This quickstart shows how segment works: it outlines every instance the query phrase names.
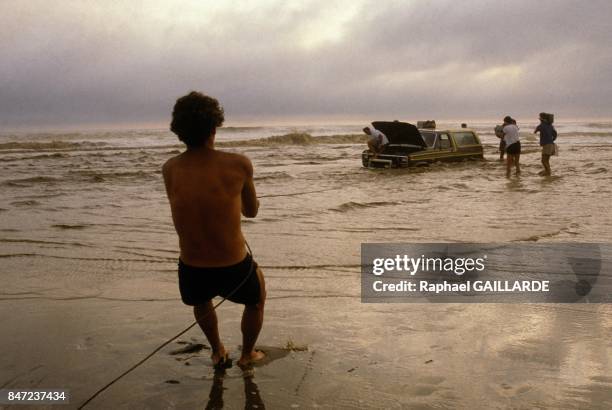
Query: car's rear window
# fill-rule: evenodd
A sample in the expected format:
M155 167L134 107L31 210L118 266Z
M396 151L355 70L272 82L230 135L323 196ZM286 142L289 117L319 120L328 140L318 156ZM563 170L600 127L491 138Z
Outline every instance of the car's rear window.
M470 132L461 132L459 133L455 133L454 135L456 144L459 146L471 145L475 145L479 144L474 134Z

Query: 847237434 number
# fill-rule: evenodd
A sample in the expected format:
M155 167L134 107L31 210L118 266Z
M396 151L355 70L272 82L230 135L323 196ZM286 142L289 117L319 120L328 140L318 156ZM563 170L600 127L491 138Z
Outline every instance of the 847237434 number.
M69 392L65 389L0 389L0 404L65 404L69 403Z

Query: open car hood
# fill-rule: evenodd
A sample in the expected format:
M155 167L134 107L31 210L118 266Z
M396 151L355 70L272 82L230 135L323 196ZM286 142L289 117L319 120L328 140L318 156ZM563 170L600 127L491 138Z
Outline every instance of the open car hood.
M397 145L410 145L422 147L424 149L428 146L415 125L408 123L396 121L377 121L372 123L374 127L386 135L389 140L390 144Z

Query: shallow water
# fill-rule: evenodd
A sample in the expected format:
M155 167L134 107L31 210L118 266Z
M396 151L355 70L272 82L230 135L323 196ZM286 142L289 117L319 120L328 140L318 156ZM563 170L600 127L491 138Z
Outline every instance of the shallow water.
M309 345L309 353L295 353L258 371L258 387L266 404L349 407L464 407L485 397L497 408L508 406L596 407L611 401L612 313L608 306L476 305L364 305L359 302L360 243L365 242L498 242L521 241L611 242L612 123L559 123L560 156L552 158L553 177L540 177L538 141L523 133L522 175L508 180L497 157L493 123L473 124L485 142L485 160L401 170L372 170L361 168L360 154L364 147L359 125L228 129L219 133L218 147L248 155L254 163L256 188L262 205L257 219L245 220L243 230L266 276L269 298L267 320L261 340L264 345L284 346L288 339ZM75 386L75 395L81 399L109 376L104 372L88 381L78 380L81 373L99 367L96 360L81 353L95 351L95 357L115 360L119 368L164 338L146 328L162 327L164 337L191 319L180 303L176 283L177 242L171 221L160 172L161 163L183 149L168 131L144 131L0 136L0 273L4 280L0 296L0 314L17 337L0 342L9 355L0 360L7 386L28 387L37 379L40 387L58 380ZM109 403L148 396L152 407L160 397L197 401L206 397L181 396L185 391L162 382L173 377L185 387L192 374L161 356L154 365L155 371L127 381L123 388L103 399ZM50 354L18 354L33 327L48 320L55 324L68 315L73 319L45 343L61 340L74 368L61 370L61 361L47 357L57 349L32 341L28 349ZM237 307L224 312L223 326L232 342L239 343ZM163 325L146 316L141 329L135 322L148 309L166 319ZM135 327L143 331L146 345L128 335ZM194 388L207 390L212 380L198 380ZM197 330L191 336L204 342ZM528 133L534 123L522 127ZM108 317L98 318L101 309Z

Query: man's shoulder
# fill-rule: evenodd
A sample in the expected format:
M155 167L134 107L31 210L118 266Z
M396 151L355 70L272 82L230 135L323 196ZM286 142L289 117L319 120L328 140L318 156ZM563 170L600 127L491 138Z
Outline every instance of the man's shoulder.
M244 169L247 174L252 174L253 170L252 164L249 158L243 154L235 153L224 151L216 150L216 155L220 161L229 165L231 164L233 168L238 167Z
M216 155L221 159L227 160L230 161L241 161L249 159L245 156L245 155L237 153L222 150L216 149L215 150L215 155Z
M173 169L179 161L182 154L180 154L175 156L168 159L162 166L162 173L165 174L170 171L171 171L172 167Z
M231 162L247 165L251 165L251 162L248 157L242 154L229 152L226 151L216 150L216 153L221 160Z

